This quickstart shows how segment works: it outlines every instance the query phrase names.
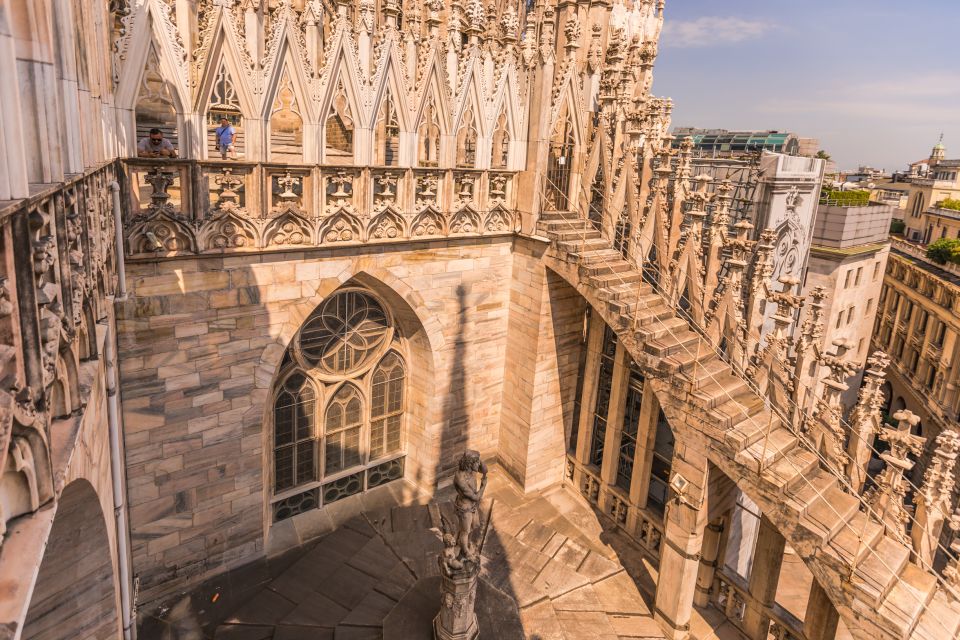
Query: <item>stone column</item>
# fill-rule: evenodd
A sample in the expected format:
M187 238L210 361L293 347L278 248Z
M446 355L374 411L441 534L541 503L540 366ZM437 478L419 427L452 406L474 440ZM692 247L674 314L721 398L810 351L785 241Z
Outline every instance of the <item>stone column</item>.
M708 471L707 459L702 455L678 443L672 463L673 484L683 484L684 488L681 494L674 493L666 508L658 580L653 617L669 640L685 640L689 635L690 623L700 564L702 545L707 522L706 492Z
M703 540L695 594L694 599L694 604L699 607L705 607L709 605L714 578L718 563L719 549L723 531L724 520L722 517L711 520L706 529Z
M619 448L622 436L623 418L625 411L625 401L629 379L629 358L622 343L618 341L614 362L614 370L611 391L610 404L607 417L607 430L604 445L604 452L600 478L605 487L616 483L617 468L619 461Z
M589 462L590 444L592 437L592 429L594 405L596 400L598 375L605 323L595 312L591 315L586 346L587 350L581 399L581 408L578 431L578 440L576 444L575 455L578 464L585 465Z
M477 589L477 582L480 568L478 563L471 563L462 570L448 574L441 558L440 562L441 578L441 608L433 622L435 640L475 640L479 634L477 618L474 608Z
M808 640L834 640L839 620L839 615L836 609L819 583L814 579L812 584L805 615L804 626L804 634Z
M744 629L752 640L766 640L769 628L769 618L766 611L774 603L785 546L785 539L764 514L760 521L760 526L754 553L754 559L749 581L749 592L751 597L748 601L744 616Z

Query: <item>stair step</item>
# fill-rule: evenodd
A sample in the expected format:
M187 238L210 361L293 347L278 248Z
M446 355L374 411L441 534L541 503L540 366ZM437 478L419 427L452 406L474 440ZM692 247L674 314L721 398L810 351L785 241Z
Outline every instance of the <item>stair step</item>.
M741 417L741 421L736 421L736 416L732 416L734 420L734 426L726 432L724 439L736 452L747 448L762 438L768 429L775 430L781 426L781 422L778 416L767 410L748 417Z
M633 271L632 265L622 260L614 262L598 262L587 264L581 263L578 268L581 277L594 277L611 274L620 274Z
M652 324L644 330L644 338L647 340L655 340L669 336L689 329L689 324L684 319L672 316L661 321ZM640 299L639 308L643 309L647 308ZM656 297L659 301L659 296Z
M893 586L895 580L908 562L910 551L905 545L887 536L882 536L877 545L873 547L858 566L851 580L853 586L858 589L858 596L865 599L874 607L878 607Z
M810 531L818 535L825 540L829 540L843 528L847 527L849 522L859 510L860 502L857 498L846 493L836 483L818 495L814 494L811 500L803 510L800 524Z
M541 211L539 215L539 220L543 222L568 219L579 219L579 216L574 211Z
M746 449L736 454L735 459L740 463L758 473L782 458L797 445L797 437L787 428L778 428L763 437Z
M604 273L588 276L587 280L590 285L598 289L607 289L619 285L641 282L642 278L640 273L632 269L627 271L611 273Z
M732 371L727 363L719 357L709 360L706 364L694 368L691 372L692 381L694 390L702 388L711 384L718 377L724 373Z
M764 431L770 418L764 410L764 401L758 395L751 391L744 391L718 406L713 413L718 422L718 427L722 429L729 429L749 418L755 417L762 413L762 417L758 417L758 421L762 423Z
M689 353L698 351L698 344L701 340L700 335L689 329L678 332L674 332L661 338L647 341L644 346L644 350L648 353L655 356L663 357L683 352ZM707 347L700 346L700 351L707 351Z
M912 640L949 640L957 638L960 633L960 605L947 594L941 587L936 592L920 618L912 636Z
M797 511L802 514L803 510L812 502L817 498L818 493L825 493L829 488L837 486L835 477L818 466L812 473L806 476L792 488L785 492L788 498L794 505Z
M717 375L694 390L694 395L700 404L709 409L713 409L734 396L748 389L747 383L728 369Z
M850 519L847 526L843 526L830 540L826 546L827 551L838 557L841 561L851 566L859 563L867 556L869 549L876 545L883 534L884 527L876 522L865 513L857 511L854 517Z
M779 488L782 495L804 482L805 477L818 468L819 461L816 454L798 445L783 458L764 470L762 475L763 479Z
M699 356L696 351L689 353L685 351L673 355L666 359L670 364L678 369L684 374L689 375L695 371L699 370L708 363L719 358L712 349L703 349ZM645 322L649 324L655 321L648 319ZM672 315L674 311L668 309L669 313ZM643 327L643 321L638 325Z
M607 248L602 250L596 251L586 252L579 255L578 260L581 264L591 264L607 262L614 262L618 261L627 263L623 259L622 255L616 250Z
M584 241L570 241L558 240L557 245L561 250L576 256L580 254L605 248L609 248L609 243L600 237L599 239L588 239Z
M579 228L572 226L559 226L558 228L548 229L548 236L559 241L567 241L590 240L602 238L602 234L594 229L590 228ZM565 223L558 223L562 225Z
M937 580L935 575L924 570L912 563L908 563L900 574L899 578L884 600L879 610L884 619L896 625L898 632L904 637L908 635L936 592Z

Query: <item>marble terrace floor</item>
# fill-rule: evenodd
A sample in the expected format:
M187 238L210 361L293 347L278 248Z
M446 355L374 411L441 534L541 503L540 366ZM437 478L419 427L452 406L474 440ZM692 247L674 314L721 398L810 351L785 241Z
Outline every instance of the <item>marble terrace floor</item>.
M438 575L437 555L442 546L433 528L440 527L441 513L452 518L452 502L441 498L440 503L389 508L363 514L316 542L281 559L254 564L213 580L141 626L140 640L374 640L383 637L383 620L419 578ZM515 599L524 631L507 634L528 640L621 640L663 637L650 612L656 571L624 535L603 529L593 512L564 488L534 497L523 497L497 469L492 470L483 512L494 502L492 522L483 553L481 579ZM698 640L740 640L741 634L717 611L711 608L696 611L690 630ZM514 640L504 635L496 640Z

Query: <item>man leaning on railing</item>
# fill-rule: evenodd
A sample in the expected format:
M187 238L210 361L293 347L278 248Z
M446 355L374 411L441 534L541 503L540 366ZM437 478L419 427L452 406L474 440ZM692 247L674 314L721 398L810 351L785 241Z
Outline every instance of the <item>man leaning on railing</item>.
M150 130L148 136L141 139L137 146L137 153L138 157L151 158L177 158L177 151L173 144L165 138L162 131L156 127Z

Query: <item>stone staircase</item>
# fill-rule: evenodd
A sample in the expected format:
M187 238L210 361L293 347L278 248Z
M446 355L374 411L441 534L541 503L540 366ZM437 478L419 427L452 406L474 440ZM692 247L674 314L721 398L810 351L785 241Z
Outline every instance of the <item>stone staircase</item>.
M646 369L672 425L686 437L698 438L711 460L756 502L809 567L856 637L937 640L957 637L960 632L960 607L939 584L933 575L910 561L909 544L890 536L861 510L860 500L844 491L837 477L820 466L818 458L787 425L765 408L764 400L706 344L684 319L677 317L668 304L589 222L567 212L541 213L538 231L552 241L545 262L580 292L616 333L633 359Z

